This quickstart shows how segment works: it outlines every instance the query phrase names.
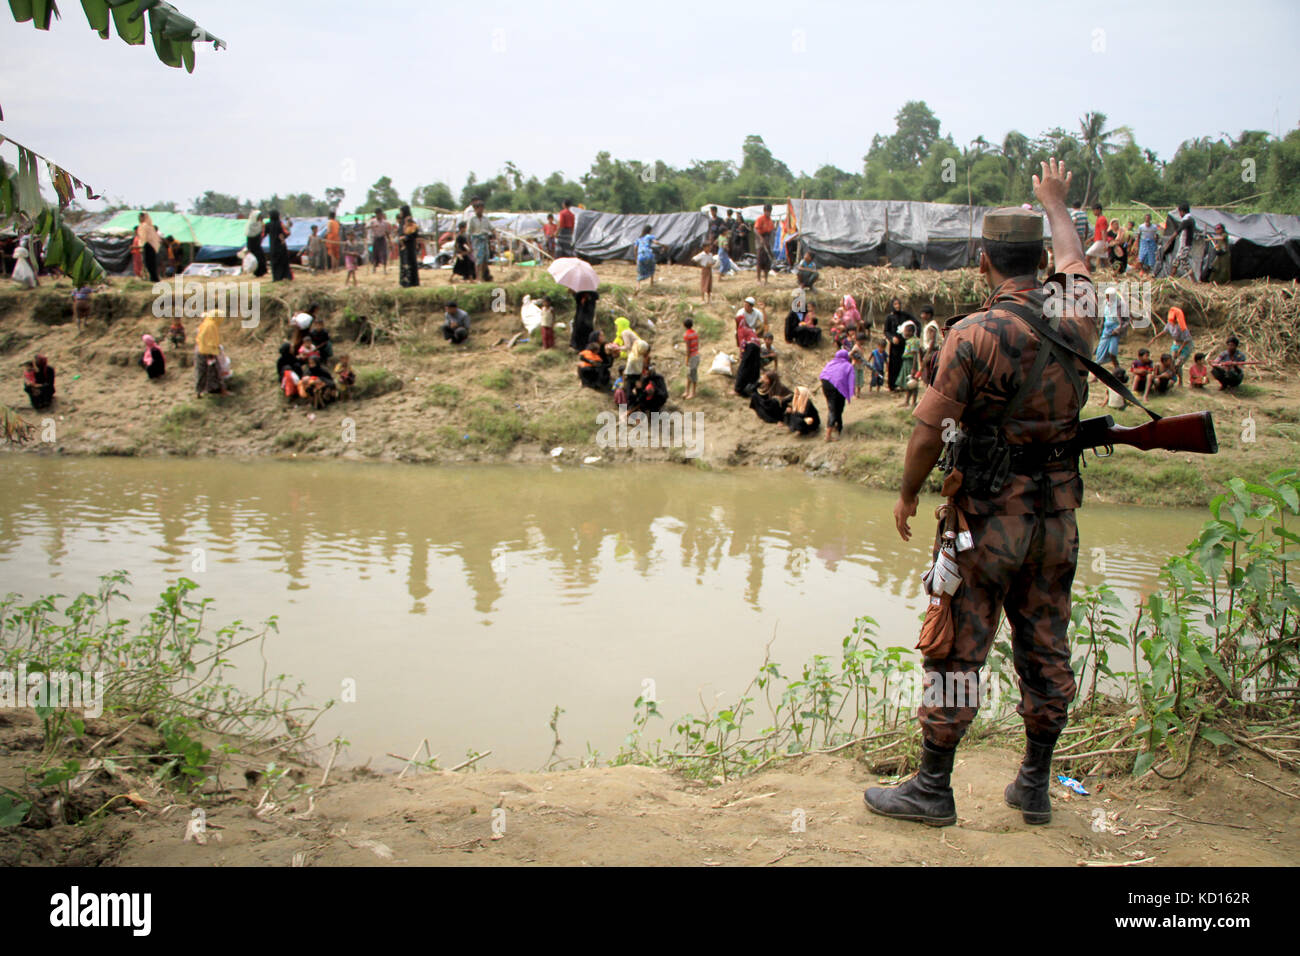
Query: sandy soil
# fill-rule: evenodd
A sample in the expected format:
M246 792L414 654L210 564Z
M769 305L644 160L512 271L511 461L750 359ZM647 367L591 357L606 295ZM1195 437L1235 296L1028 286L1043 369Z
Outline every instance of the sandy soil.
M229 331L226 341L236 369L235 395L228 400L194 399L189 346L166 350L170 364L166 378L150 383L136 363L140 335L166 324L150 315L146 290L135 314L94 320L79 333L69 315L36 321L22 293L5 292L0 303L0 365L6 402L25 409L19 367L34 352L44 352L59 371L59 396L52 414L56 440L29 444L33 453L140 455L306 456L432 462L545 459L557 445L567 461L598 454L606 460L683 460L680 450L610 450L597 448L595 415L610 407L607 399L578 386L571 353L553 356L507 350L501 343L521 329L515 314L477 314L469 346L454 349L440 338L440 314L408 316L408 332L397 342L370 346L341 340L342 316L325 313L340 352L351 352L355 367L389 370L394 391L316 412L286 403L274 385L274 360L281 337L279 327ZM655 358L674 396L668 407L705 413L704 466L796 467L890 489L895 486L910 425L909 412L895 395L875 394L849 404L844 439L829 445L821 437L801 439L759 421L730 388L730 379L701 373L701 397L688 405L677 400L684 383L685 358L680 340L682 307L717 320L714 332L702 335L704 368L719 349L735 354L731 317L746 293L767 301L770 322L781 322L793 279L779 274L762 290L748 278L717 281L712 305L699 305L697 269L669 265L632 300L636 315L658 317L652 340ZM1237 473L1264 474L1293 461L1300 430L1300 387L1292 374L1257 375L1241 394L1181 391L1152 401L1163 414L1209 407L1217 416L1222 453L1212 458L1119 450L1112 462L1085 473L1090 496L1097 500L1189 505L1207 501L1224 478ZM777 347L785 382L814 386L831 347L807 352L779 341ZM470 410L480 400L524 420L518 437L483 436L474 428ZM291 285L264 286L264 296L338 294L342 277L303 275ZM827 288L883 279L864 270L827 270ZM635 283L631 264L601 264L601 280L631 288ZM362 291L394 288L397 272L361 275ZM498 270L496 281L504 286L541 274L517 266ZM424 288L446 286L450 275L422 273ZM433 385L453 386L454 399L430 400ZM1122 425L1144 421L1143 413L1131 408L1117 417ZM355 442L342 441L344 418L355 423ZM486 384L488 373L510 371L508 383ZM1244 441L1246 417L1253 420L1254 441ZM1125 355L1142 344L1134 337L1125 344ZM27 409L23 414L39 424L46 418ZM601 320L613 314L602 299Z
M262 802L263 788L254 773L231 766L221 777L228 792L193 801L152 789L146 775L124 771L94 774L69 799L86 813L117 797L100 817L78 825L49 825L48 800L36 812L40 827L0 829L0 864L67 864L139 866L554 865L1064 865L1211 866L1294 865L1300 861L1300 790L1295 776L1251 756L1202 754L1180 781L1104 779L1087 798L1053 786L1054 820L1046 827L1029 827L1001 801L1003 788L1015 773L1019 755L1007 747L984 743L963 748L953 777L960 822L942 830L872 816L863 806L860 792L880 779L857 759L814 755L736 782L708 785L642 766L545 772L415 772L402 779L356 771L332 774L330 784L307 795ZM13 786L36 756L29 750L40 728L30 711L14 711L0 723L0 784ZM193 805L206 807L204 840L187 839ZM293 777L314 787L320 782L321 768L295 767ZM1266 784L1290 791L1290 799Z

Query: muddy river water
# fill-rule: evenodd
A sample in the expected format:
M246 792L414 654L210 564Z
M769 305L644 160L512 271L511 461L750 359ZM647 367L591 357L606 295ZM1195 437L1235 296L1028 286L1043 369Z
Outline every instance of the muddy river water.
M563 707L561 754L580 756L588 744L609 758L630 728L634 702L648 679L667 717L698 709L699 696L739 693L762 661L764 645L775 636L771 655L792 670L816 653L835 654L857 615L876 618L881 642L913 646L923 604L919 576L928 555L932 521L921 521L911 544L902 544L892 526L892 495L792 472L709 472L683 466L607 467L433 467L345 463L50 458L12 454L0 459L0 591L33 596L94 590L99 574L121 568L131 575L129 616L141 617L161 590L183 574L215 601L212 621L280 619L267 647L270 669L303 680L311 700L338 699L347 680L356 702L338 704L317 726L324 741L339 733L351 743L343 759L380 768L399 767L385 752L410 753L426 736L445 767L461 760L469 748L494 751L484 765L533 770L545 761L553 742L546 723L555 704ZM1130 600L1154 583L1159 564L1190 541L1204 519L1201 512L1088 505L1081 512L1080 584L1104 579ZM245 665L254 684L261 663Z

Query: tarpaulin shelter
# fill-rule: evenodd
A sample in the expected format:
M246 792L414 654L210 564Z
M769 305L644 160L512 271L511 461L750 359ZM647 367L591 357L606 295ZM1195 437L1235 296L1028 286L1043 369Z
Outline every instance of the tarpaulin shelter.
M1229 237L1231 253L1231 280L1265 278L1283 280L1300 279L1300 216L1265 213L1241 214L1209 208L1193 207L1190 212L1197 233L1190 255L1198 270L1197 278L1202 278L1211 256L1206 255L1205 241L1221 223ZM1167 216L1165 231L1160 242L1161 258L1156 275L1166 275L1173 259L1173 249L1168 256L1163 254L1165 243L1181 229L1182 222L1173 212Z
M246 244L246 218L214 216L188 215L163 211L147 211L161 236L173 236L180 244L193 245L195 261L209 261L237 256ZM129 236L138 227L140 210L122 210L107 221L95 224L89 228L75 230L81 235Z
M898 267L944 270L974 265L984 216L991 207L903 201L867 200L808 200L793 200L799 227L800 241L812 250L818 265L856 267L889 263Z
M655 238L666 247L668 261L683 262L703 247L708 235L708 216L697 212L654 214L617 214L577 209L574 233L575 255L588 261L635 260L635 244L644 226L649 225Z

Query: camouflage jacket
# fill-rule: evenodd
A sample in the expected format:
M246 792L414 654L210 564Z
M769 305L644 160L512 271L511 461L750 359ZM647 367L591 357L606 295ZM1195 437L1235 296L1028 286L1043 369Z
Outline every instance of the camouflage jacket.
M958 423L969 429L995 425L1034 362L1041 339L1020 317L996 306L1001 300L1029 304L1031 293L1041 290L1055 297L1057 319L1046 316L1071 346L1087 355L1093 352L1097 336L1095 290L1083 262L1072 263L1072 273L1053 276L1041 287L1033 277L1011 278L998 287L980 309L951 325L943 344L933 382L913 412L918 420L945 431ZM1065 369L1056 360L1049 360L1039 383L1026 394L1017 412L1004 426L1008 444L1040 443L1056 444L1075 437L1077 417L1086 399L1086 388L1081 402ZM1082 503L1082 481L1073 467L1051 469L1039 477L1013 473L998 496L978 500L959 492L955 503L966 512L978 514L1022 514L1038 510L1040 500L1048 512L1076 509ZM1084 383L1088 372L1079 360L1072 360Z

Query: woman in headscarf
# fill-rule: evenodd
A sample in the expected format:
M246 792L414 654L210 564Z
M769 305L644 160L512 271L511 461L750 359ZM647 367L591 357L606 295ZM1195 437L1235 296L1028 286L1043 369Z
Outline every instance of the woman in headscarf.
M846 405L852 399L855 386L854 368L848 352L841 348L823 369L820 375L823 393L827 400L828 410L826 441L831 443L843 430L843 412Z
M215 312L207 312L200 324L196 336L195 370L196 374L196 392L199 398L208 393L224 395L229 394L221 377L219 361L221 353L220 328L221 317Z
M282 389L286 397L291 399L297 395L297 389L303 373L303 366L300 360L295 356L292 344L287 341L281 344L276 366L277 381Z
M785 340L804 348L814 348L820 345L822 332L817 323L812 303L808 302L804 311L800 312L795 309L804 293L796 292L791 309L786 318L785 327Z
M420 285L418 272L419 264L418 249L420 240L419 227L413 216L408 205L401 205L398 219L399 271L399 283L401 287L412 287Z
M884 332L888 347L888 360L886 381L890 391L895 391L898 372L902 362L905 343L900 331L903 324L909 320L915 322L915 317L903 310L901 300L895 297L891 303L891 308L884 321Z
M143 264L151 282L159 282L158 258L162 243L162 239L148 212L141 212L139 216L139 224L136 230L136 237L139 241L143 256Z
M269 213L265 232L268 239L270 267L273 281L293 280L286 241L291 231L281 220L279 211L273 208Z
M42 410L49 407L55 395L55 369L48 364L46 356L38 353L25 371L24 389L27 393L33 409Z
M145 369L149 379L157 379L165 374L165 359L153 336L147 333L142 336L144 351L139 361L141 366Z
M810 389L797 385L785 405L784 423L791 432L801 435L814 434L820 428L820 418L817 408L811 401L812 393Z
M592 290L581 292L572 292L575 302L575 311L571 333L571 348L579 352L586 347L594 329L594 324L598 294Z
M862 329L862 317L853 296L845 294L842 300L842 322L845 328L854 332Z
M267 270L267 258L262 246L262 240L265 232L265 228L262 221L263 215L260 210L253 210L249 215L246 226L246 248L254 255L257 265L252 274L257 277L265 276Z
M757 386L750 396L750 407L762 421L775 424L783 423L785 406L791 395L790 390L783 385L777 372L769 370L761 375Z
M756 337L745 345L738 362L734 385L734 390L737 395L748 398L757 387L761 371L761 345Z
M586 347L579 353L578 375L582 385L600 391L608 391L611 382L610 369L612 359L606 350L603 332L596 330L591 333Z
M477 277L476 269L466 224L460 221L454 239L454 255L452 279L458 276L469 281L476 281Z
M748 254L748 240L750 228L744 220L742 211L737 210L736 217L729 240L729 254L734 262Z

